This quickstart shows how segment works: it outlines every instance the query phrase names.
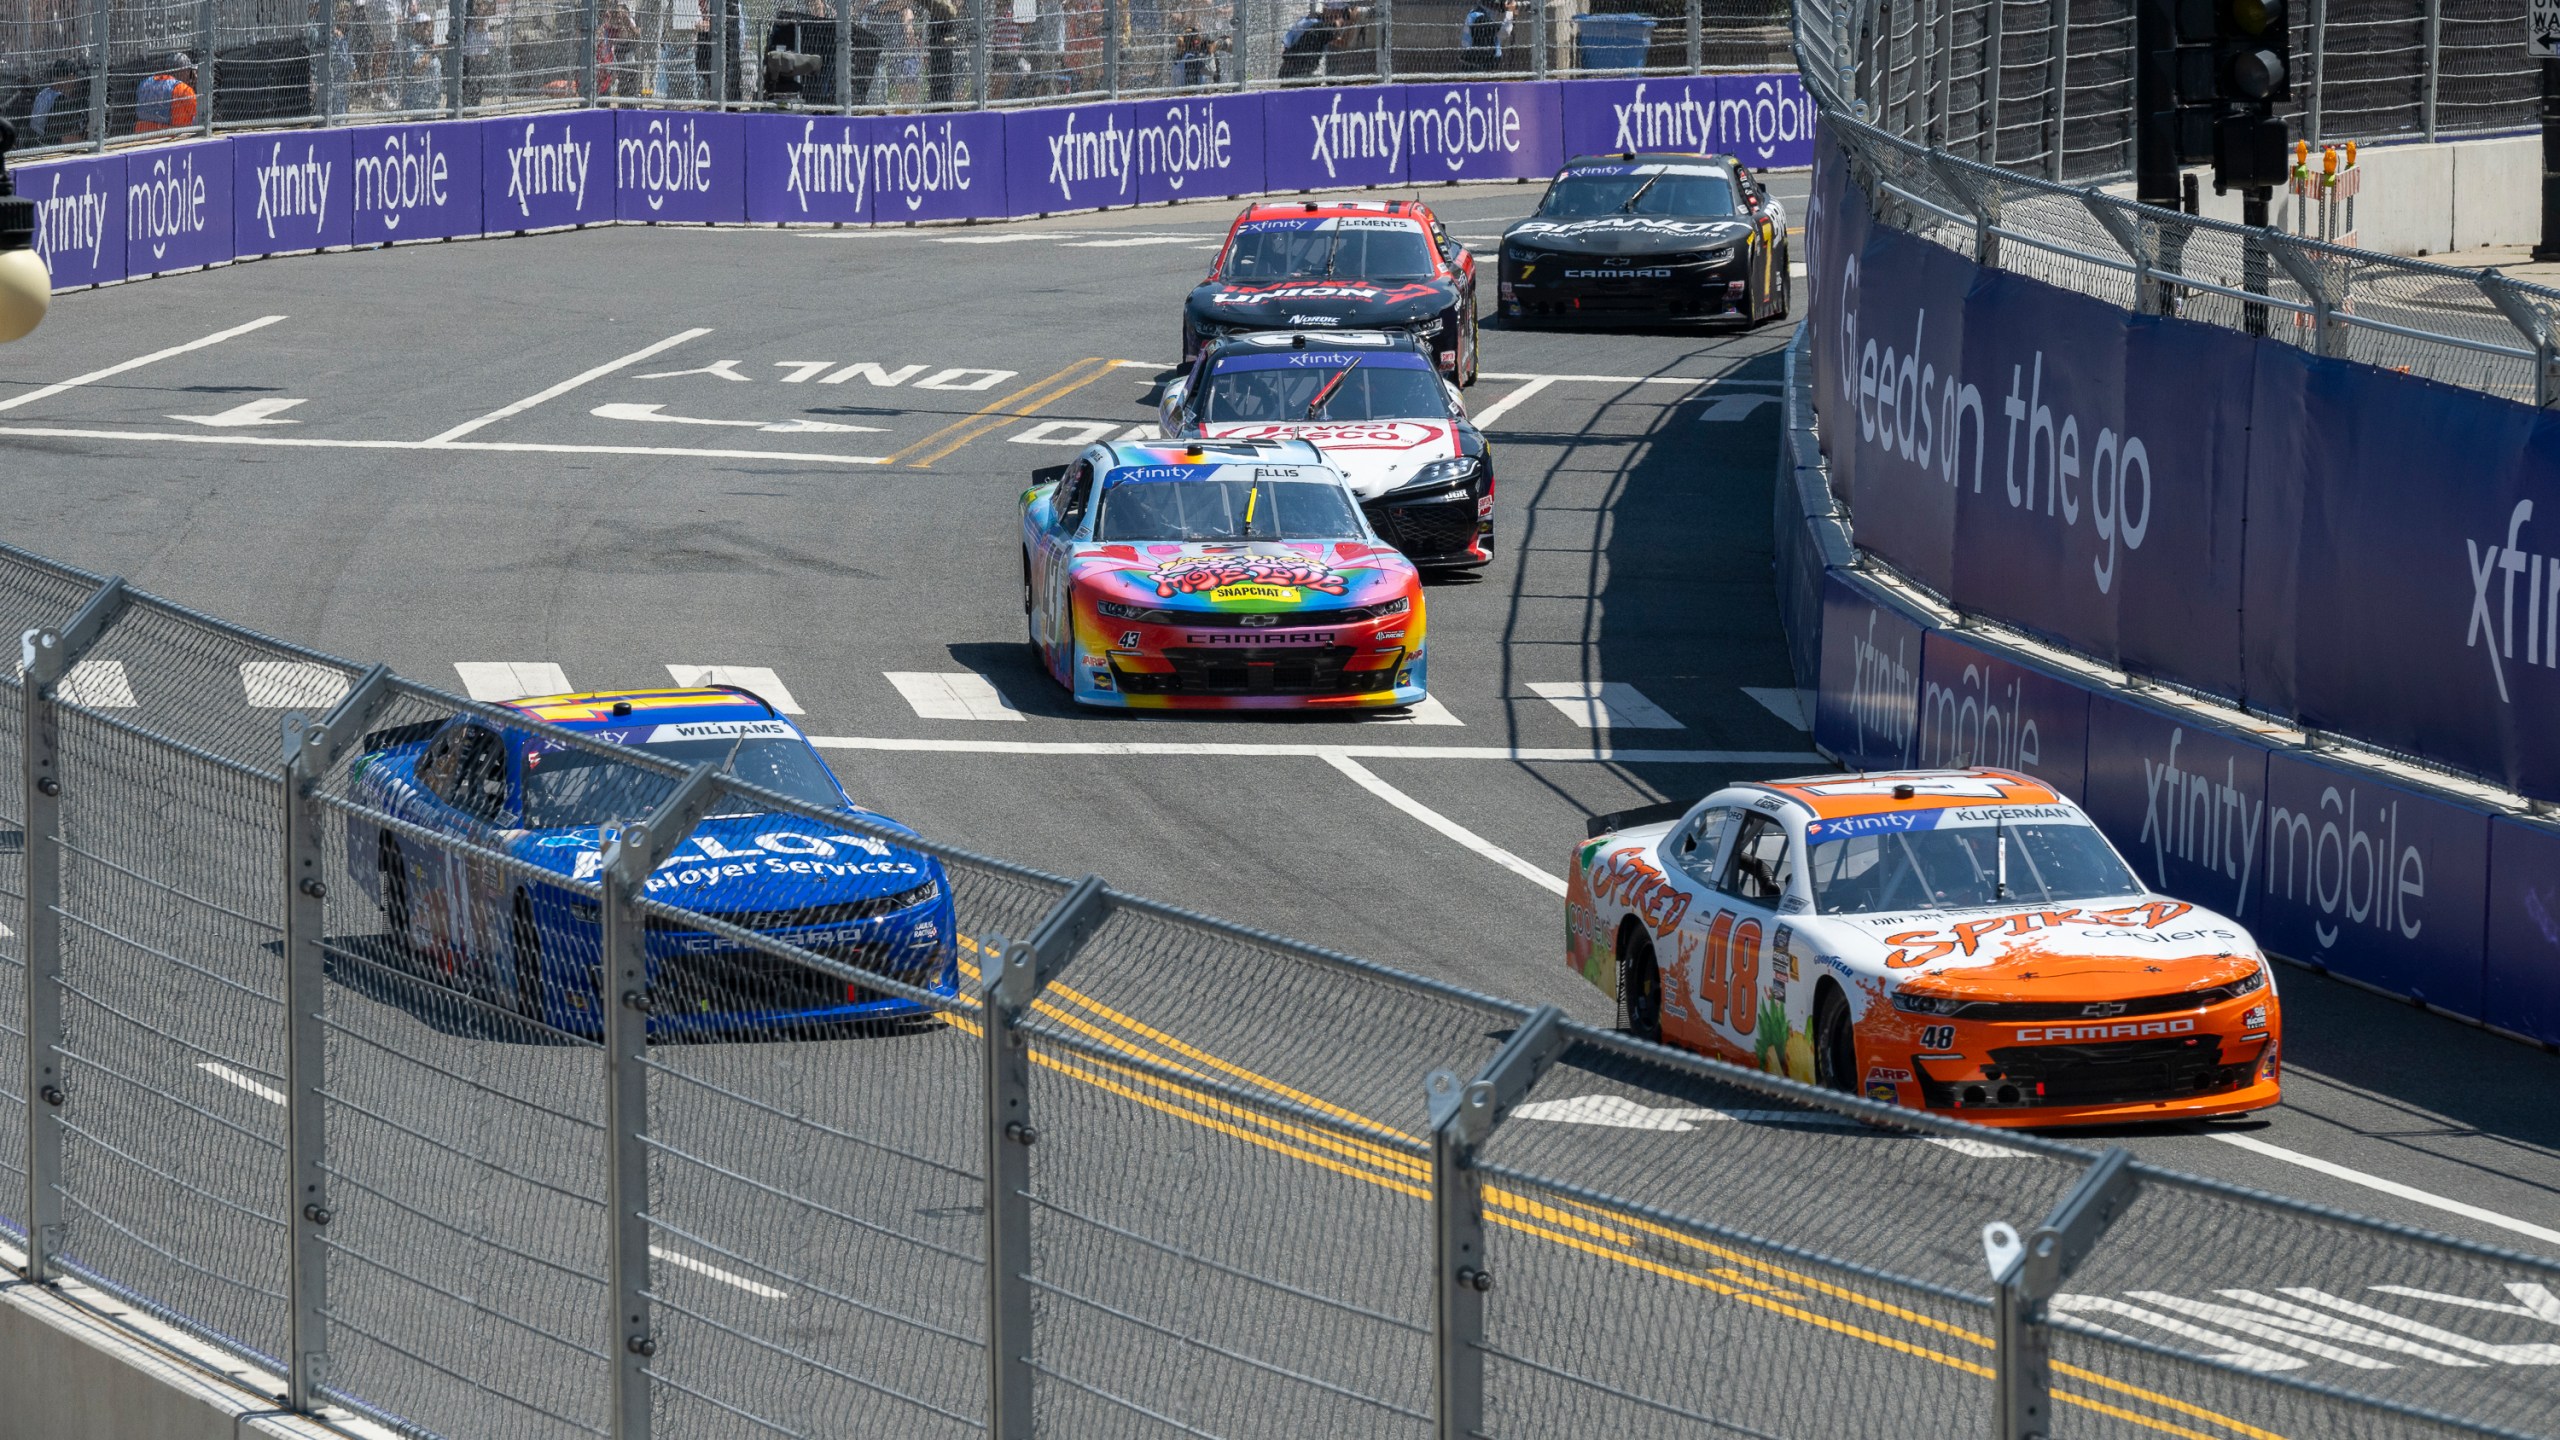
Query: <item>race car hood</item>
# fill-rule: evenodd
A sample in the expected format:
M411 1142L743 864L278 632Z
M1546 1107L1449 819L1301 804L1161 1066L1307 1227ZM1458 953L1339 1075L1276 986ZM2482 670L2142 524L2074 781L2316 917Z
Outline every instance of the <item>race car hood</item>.
M1456 286L1440 280L1404 281L1306 278L1268 282L1236 283L1214 280L1195 288L1187 303L1187 312L1195 327L1218 326L1390 329L1407 328L1430 319L1460 303Z
M1302 423L1248 422L1205 425L1202 434L1209 439L1304 439L1320 447L1327 463L1344 474L1357 496L1365 502L1397 489L1431 462L1464 454L1455 423L1445 420L1400 419L1371 421Z
M1619 215L1575 220L1524 220L1505 231L1505 242L1517 241L1558 253L1636 257L1692 252L1738 243L1750 234L1752 223L1743 219L1681 219L1672 217Z
M644 890L649 900L711 914L794 909L874 899L910 890L941 874L935 860L890 841L797 816L762 814L713 818L702 823L651 875ZM524 860L576 879L593 879L600 871L604 835L598 826L524 833L509 848ZM904 829L871 812L850 811L866 825L895 831Z
M2238 924L2211 912L2157 896L2129 897L2038 908L1809 917L1795 923L1820 950L1882 972L1897 990L1936 997L2037 1001L2097 1005L2219 987L2243 978L2263 965L2257 946Z
M1070 584L1096 597L1142 609L1181 612L1268 612L1332 609L1373 604L1416 591L1418 574L1399 552L1363 541L1303 542L1096 544L1085 547L1073 561Z

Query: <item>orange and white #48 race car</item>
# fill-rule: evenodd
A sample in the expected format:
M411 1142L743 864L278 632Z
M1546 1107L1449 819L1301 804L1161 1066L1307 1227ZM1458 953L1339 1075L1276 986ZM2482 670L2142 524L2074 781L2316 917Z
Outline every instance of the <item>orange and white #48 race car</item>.
M1568 963L1619 998L1636 1034L1882 1101L2015 1127L2239 1114L2279 1102L2279 1005L2271 966L2239 923L2148 891L2082 811L2039 782L2009 772L1975 769L1830 776L1736 785L1710 795L1678 820L1603 834L1576 849L1568 877Z

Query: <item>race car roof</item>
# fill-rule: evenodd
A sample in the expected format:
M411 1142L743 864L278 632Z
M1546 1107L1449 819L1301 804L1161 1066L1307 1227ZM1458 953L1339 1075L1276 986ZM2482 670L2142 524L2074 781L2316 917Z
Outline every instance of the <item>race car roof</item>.
M1270 439L1181 441L1167 440L1114 441L1103 447L1110 457L1102 468L1117 477L1132 469L1153 470L1194 470L1202 473L1187 475L1165 475L1152 478L1209 478L1207 471L1231 465L1290 466L1322 466L1324 457L1312 444L1296 439Z
M1239 216L1239 224L1282 219L1398 218L1420 223L1428 219L1431 213L1417 202L1403 200L1347 201L1258 202L1247 206Z
M575 730L629 727L637 717L661 724L691 724L779 717L772 705L743 688L729 685L688 688L612 690L527 698L503 702L503 706L534 718Z
M2062 797L2042 782L2009 771L1973 768L1808 776L1757 783L1746 788L1766 790L1796 802L1820 817L1831 818L1921 809L1936 809L1984 804L2049 805L2064 803Z
M1424 355L1426 347L1408 331L1366 330L1353 329L1324 331L1269 330L1245 332L1211 342L1212 358L1222 361L1235 355L1306 349L1339 350L1370 352L1389 351Z
M1599 166L1663 163L1707 164L1738 172L1743 168L1738 158L1728 154L1700 152L1623 151L1612 153L1589 154L1572 157L1565 163L1564 170L1569 171Z

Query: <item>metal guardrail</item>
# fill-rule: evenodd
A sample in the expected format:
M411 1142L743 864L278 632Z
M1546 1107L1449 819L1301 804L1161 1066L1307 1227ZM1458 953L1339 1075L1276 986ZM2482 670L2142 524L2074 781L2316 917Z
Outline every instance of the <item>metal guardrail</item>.
M0 880L16 933L0 935L0 1078L0 1227L24 1240L27 1280L76 1279L241 1358L298 1407L403 1436L1204 1435L1963 1434L2136 1434L2538 1434L2560 1407L2510 1295L2560 1286L2560 1263L2347 1216L2024 1134L1986 1131L1706 1060L1127 894L941 846L246 631L40 558L0 549L0 627L27 633L23 671L0 679L0 758L20 781L0 795ZM954 998L652 899L646 881L706 813L772 813L776 857L882 844L932 855L944 869L967 983ZM592 875L572 879L516 859L494 831L427 829L375 807L355 776L369 734L460 714L533 730L597 767L629 813ZM740 985L905 997L922 1013L894 1023L649 1039L649 1024L736 1004ZM659 926L725 938L725 969L645 956L643 932ZM2447 1354L2446 1344L2507 1358L2299 1375L2317 1356ZM1995 1274L1981 1260L1984 1229L2024 1240ZM590 980L518 967L552 945Z
M1473 0L21 0L0 10L0 113L19 122L23 156L247 127L489 115L556 106L622 103L752 109L780 105L843 113L952 109L1369 81L1762 71L1788 62L1783 0L1611 0ZM807 35L818 71L785 83L764 73L776 20L825 20ZM189 99L171 116L140 108L141 86L172 69L177 53L193 63ZM839 28L827 16L847 8L853 22Z

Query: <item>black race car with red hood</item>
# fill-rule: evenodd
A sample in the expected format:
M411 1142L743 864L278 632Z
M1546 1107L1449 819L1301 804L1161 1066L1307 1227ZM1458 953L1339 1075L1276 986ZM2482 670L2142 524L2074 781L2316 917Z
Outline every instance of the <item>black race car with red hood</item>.
M1452 239L1430 209L1416 201L1255 203L1237 218L1209 277L1193 290L1184 308L1181 357L1187 367L1205 341L1251 332L1331 329L1405 332L1415 337L1440 372L1462 386L1472 384L1479 369L1475 263L1471 253Z

